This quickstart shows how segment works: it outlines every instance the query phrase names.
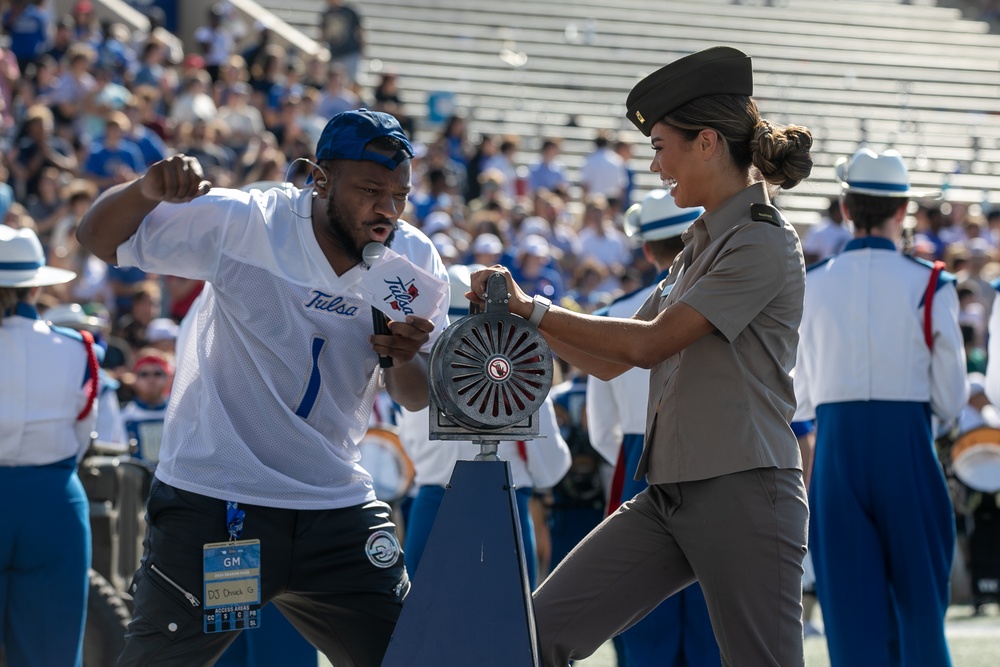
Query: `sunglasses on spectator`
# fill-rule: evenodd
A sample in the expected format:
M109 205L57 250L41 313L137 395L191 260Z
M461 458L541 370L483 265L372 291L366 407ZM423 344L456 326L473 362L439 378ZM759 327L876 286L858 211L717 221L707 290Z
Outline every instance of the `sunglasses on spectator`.
M142 378L150 378L148 377L161 378L166 377L166 373L162 370L154 371L141 371L137 373L137 377Z

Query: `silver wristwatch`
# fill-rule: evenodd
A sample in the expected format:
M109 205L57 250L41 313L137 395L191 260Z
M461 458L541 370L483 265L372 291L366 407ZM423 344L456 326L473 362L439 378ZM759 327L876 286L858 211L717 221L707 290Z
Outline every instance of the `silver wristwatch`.
M548 311L551 306L551 300L542 296L536 295L533 299L533 309L527 321L537 328L540 324L541 320Z

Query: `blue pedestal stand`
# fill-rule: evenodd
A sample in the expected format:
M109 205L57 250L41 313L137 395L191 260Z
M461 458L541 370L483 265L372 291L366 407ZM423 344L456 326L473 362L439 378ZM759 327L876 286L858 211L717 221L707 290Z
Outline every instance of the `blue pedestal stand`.
M381 667L538 667L540 663L534 618L509 463L494 459L457 462L421 559L419 577L408 595Z

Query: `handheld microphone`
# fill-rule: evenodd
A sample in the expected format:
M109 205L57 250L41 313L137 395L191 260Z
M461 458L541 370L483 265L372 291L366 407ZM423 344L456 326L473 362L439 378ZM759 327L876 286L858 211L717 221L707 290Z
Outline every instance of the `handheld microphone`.
M370 269L377 260L381 257L386 247L382 244L377 242L371 242L366 244L362 251L362 261L366 267ZM372 314L374 333L378 335L392 335L388 325L388 317L380 310L376 306L371 306ZM379 365L382 369L393 367L393 361L391 356L379 355Z

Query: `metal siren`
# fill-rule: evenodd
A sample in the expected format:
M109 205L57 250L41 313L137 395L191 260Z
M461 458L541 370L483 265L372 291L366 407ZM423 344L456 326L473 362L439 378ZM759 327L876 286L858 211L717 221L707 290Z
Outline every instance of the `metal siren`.
M430 360L430 439L435 440L521 440L538 437L539 427L536 414L549 392L553 379L553 364L551 351L539 330L524 319L510 313L504 276L498 273L487 280L486 312L473 313L448 327L432 348Z

